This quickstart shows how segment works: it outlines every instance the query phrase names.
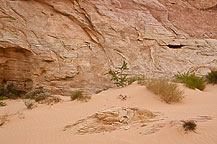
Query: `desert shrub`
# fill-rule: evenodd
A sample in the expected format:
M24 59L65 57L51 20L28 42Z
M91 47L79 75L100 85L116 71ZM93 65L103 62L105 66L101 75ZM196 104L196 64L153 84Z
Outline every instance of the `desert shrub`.
M183 98L183 96L184 92L178 89L178 86L176 84L168 82L168 80L162 79L152 79L154 80L149 80L146 82L146 86L148 90L149 90L155 94L160 96L161 99L167 103L178 102L180 102Z
M208 82L208 83L217 84L217 71L212 71L209 73L208 74L206 77L206 78Z
M8 99L8 98L4 96L0 96L0 100L4 100Z
M28 109L32 109L34 105L34 102L30 100L26 101L24 101L24 103L27 108Z
M82 101L86 101L91 98L89 97L91 96L89 96L82 91L80 90L76 90L78 91L74 91L71 95L71 99L72 101L77 100Z
M127 76L129 75L124 72L130 68L127 67L127 63L124 61L121 67L119 67L115 70L111 70L111 68L107 74L111 75L112 76L111 81L118 87L123 87L127 85L128 83L128 81Z
M192 131L196 130L196 126L197 126L195 122L192 120L188 121L182 121L183 123L183 125L182 125L185 131Z
M12 84L10 84L6 86L6 88L3 86L0 87L0 99L4 99L8 98L11 99L15 99L20 97L21 91L17 90L15 86Z
M179 82L183 83L188 87L192 89L195 89L196 88L200 90L204 90L206 85L206 81L204 77L200 77L195 75L196 74L190 74L188 71L187 73L181 74L179 74L175 75L175 78L177 82Z
M33 99L37 102L42 101L46 99L51 96L50 93L47 92L47 91L40 87L41 88L38 88L25 94L24 98L29 99Z
M4 102L0 102L0 107L1 107L8 105Z
M38 103L42 104L46 104L50 105L51 103L51 105L55 103L57 103L61 101L62 101L59 97L51 96L51 94L41 87L36 89L35 89L25 94L24 98L29 99L31 99ZM28 104L27 102L26 104Z

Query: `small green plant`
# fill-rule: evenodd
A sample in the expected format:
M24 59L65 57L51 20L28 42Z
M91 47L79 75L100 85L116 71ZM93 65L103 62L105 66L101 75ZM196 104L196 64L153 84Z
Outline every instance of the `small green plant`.
M188 71L187 73L181 74L179 74L175 75L175 78L177 82L179 82L183 83L188 87L192 89L195 89L196 88L200 90L204 90L206 85L206 81L204 77L200 77L195 75L196 74L190 74Z
M1 107L8 105L4 102L0 102L0 107Z
M208 74L206 77L206 78L208 82L208 83L217 84L217 71L212 71L209 73Z
M24 101L24 103L27 108L28 109L32 109L34 105L34 102L30 100L26 101Z
M178 102L179 102L185 97L183 96L184 92L180 90L179 90L177 85L173 83L168 82L168 80L162 79L152 79L154 80L149 80L146 82L146 86L148 90L149 90L155 94L160 96L161 99L167 103Z
M185 131L195 131L196 130L196 126L197 126L195 122L192 120L188 121L182 121L183 123L183 125L182 125Z
M80 90L76 90L78 91L74 91L71 95L71 99L72 101L76 100L83 101L89 101L87 100L91 98L90 97L82 91Z
M129 75L124 72L129 69L127 66L127 64L124 60L122 66L117 68L117 70L111 70L111 68L107 74L111 75L112 76L111 81L118 87L123 87L127 85L128 83L128 81L127 76Z
M0 100L4 100L8 99L8 98L4 96L0 96Z

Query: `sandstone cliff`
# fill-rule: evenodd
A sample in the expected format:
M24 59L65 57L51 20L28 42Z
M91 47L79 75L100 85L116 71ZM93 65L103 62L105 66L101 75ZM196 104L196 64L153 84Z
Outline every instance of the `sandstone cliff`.
M68 94L72 91L78 88L84 88L94 91L102 89L110 85L108 77L104 75L109 69L119 66L125 59L130 67L129 73L133 75L145 75L149 77L170 77L178 72L182 72L190 70L194 70L198 73L203 74L212 69L217 69L217 4L216 0L200 0L196 1L192 0L63 0L59 1L53 0L0 0L0 84L15 83L20 89L27 90L35 87L42 86L56 94Z

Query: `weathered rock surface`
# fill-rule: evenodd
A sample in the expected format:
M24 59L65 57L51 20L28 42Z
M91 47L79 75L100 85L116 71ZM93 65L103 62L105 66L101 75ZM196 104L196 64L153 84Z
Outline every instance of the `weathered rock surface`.
M125 126L126 130L130 128L129 124L136 123L143 123L153 121L153 119L157 116L151 112L147 110L135 108L128 108L122 107L120 108L112 108L100 111L86 118L87 119L82 119L78 121L71 125L66 126L64 130L70 129L73 132L79 134L95 133L108 132L118 129Z
M59 1L51 0L0 0L0 83L15 83L22 89L27 90L35 87L42 86L47 89L56 94L69 94L74 90L78 88L84 88L94 91L102 89L111 85L107 76L103 75L110 69L120 65L125 59L130 67L129 73L135 75L144 75L152 77L166 76L170 77L178 72L194 70L202 75L211 69L217 69L217 15L216 0L202 0L198 1L188 0L93 0L63 0Z

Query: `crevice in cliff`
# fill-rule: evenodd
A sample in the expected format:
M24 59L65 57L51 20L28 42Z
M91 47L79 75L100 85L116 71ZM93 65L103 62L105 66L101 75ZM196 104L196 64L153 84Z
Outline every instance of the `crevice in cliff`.
M185 45L177 45L169 44L168 47L174 49L179 49L183 47Z
M105 54L107 59L109 60L109 64L110 64L114 66L114 64L110 58L109 57L105 49L104 48L103 44L101 44L105 42L104 36L96 29L96 28L92 22L90 17L87 11L83 8L82 7L78 0L75 0L79 7L83 12L80 14L84 14L83 15L86 19L90 25L91 29L92 29L94 30L89 32L91 33L87 32L87 33L92 40L94 40L90 34L90 33L94 34L95 38L96 36L97 41L94 42L97 43L101 48ZM97 13L98 13L96 7L94 7L94 8L96 12ZM100 41L99 37L100 38L102 39L101 43ZM82 26L82 23L80 23L80 26ZM80 13L79 11L76 12ZM81 27L84 29L86 28ZM73 1L72 2L73 4ZM110 68L110 65L109 66Z

